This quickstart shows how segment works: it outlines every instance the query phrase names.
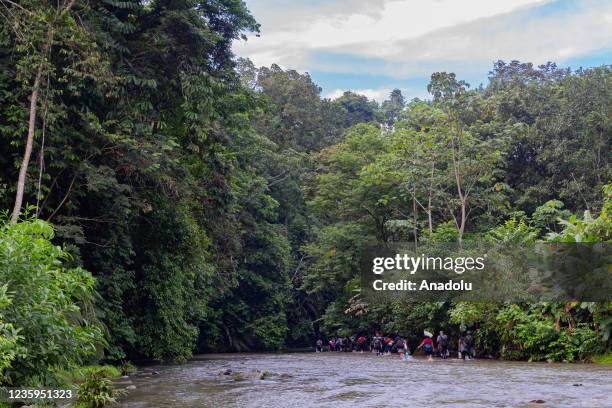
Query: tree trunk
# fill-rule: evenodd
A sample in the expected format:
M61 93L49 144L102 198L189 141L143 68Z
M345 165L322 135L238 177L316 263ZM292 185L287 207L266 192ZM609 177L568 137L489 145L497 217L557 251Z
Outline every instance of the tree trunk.
M466 213L467 197L464 196L461 200L461 219L459 233L459 242L461 243L465 228L466 220Z
M429 234L433 234L432 208L433 188L433 180L435 169L436 160L435 162L435 155L432 164L430 182L428 196L428 204L427 208L428 220Z
M31 155L35 130L37 110L37 103L42 77L44 62L41 62L38 68L32 89L30 101L30 109L29 116L28 131L25 150L19 172L14 209L11 218L11 222L15 224L18 220L21 212L25 187L25 181Z
M460 200L461 210L461 217L458 230L459 234L459 243L461 244L466 222L466 210L467 198L463 193L456 155L455 148L455 143L454 138L451 138L451 147L453 167L458 195Z
M413 231L414 237L415 249L417 248L418 242L418 229L417 224L418 220L417 211L417 205L416 201L415 192L413 192L413 224L414 222Z
M54 36L55 25L60 15L71 10L76 0L66 0L63 6L59 6L53 20L50 24L47 33L47 37L41 53L41 61L38 67L32 89L30 101L30 107L28 127L28 132L26 142L26 146L19 172L15 202L10 222L15 223L18 221L23 203L23 199L25 188L25 181L31 156L35 132L37 111L37 101L39 93L44 69L45 59L51 48Z

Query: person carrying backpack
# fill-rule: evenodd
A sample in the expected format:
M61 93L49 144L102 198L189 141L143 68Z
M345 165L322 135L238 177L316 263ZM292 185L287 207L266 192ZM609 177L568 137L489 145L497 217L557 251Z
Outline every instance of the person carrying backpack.
M384 340L384 354L391 354L392 349L394 344L393 339L389 336L387 336Z
M426 336L421 343L417 348L417 349L421 349L422 348L424 352L427 356L428 357L428 361L433 361L432 355L434 350L433 346L433 342L430 336Z
M470 331L468 331L466 335L464 340L465 344L465 350L467 355L471 360L474 356L474 350L473 346L474 340L472 335Z
M357 340L358 346L359 351L362 353L366 350L366 340L365 336L361 335Z
M465 360L467 353L467 349L464 335L462 332L459 336L458 341L458 358Z
M448 347L448 336L443 333L445 332L441 331L440 330L437 340L438 351L440 356L443 360L447 358L449 354Z
M378 356L383 354L383 341L382 337L378 336L375 336L373 339L373 348L376 353L377 357Z
M398 337L394 345L394 347L397 351L399 353L400 359L404 360L404 355L406 347L406 340L399 336Z

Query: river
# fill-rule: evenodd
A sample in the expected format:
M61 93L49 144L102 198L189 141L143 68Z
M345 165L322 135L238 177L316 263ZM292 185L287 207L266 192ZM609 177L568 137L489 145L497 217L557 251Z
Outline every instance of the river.
M120 406L130 408L175 407L337 407L441 407L612 407L612 367L583 364L554 364L482 360L464 361L456 359L427 361L417 358L411 361L401 361L397 355L378 357L369 353L296 353L292 354L225 354L199 355L184 365L146 367L129 379L137 388L120 399Z

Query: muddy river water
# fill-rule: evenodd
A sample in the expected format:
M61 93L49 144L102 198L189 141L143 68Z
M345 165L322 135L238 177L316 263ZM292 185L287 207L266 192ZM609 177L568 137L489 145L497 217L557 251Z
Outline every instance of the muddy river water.
M464 361L456 359L428 361L417 358L411 361L401 361L397 355L380 357L367 353L296 353L292 354L218 354L197 356L187 364L178 366L155 366L142 369L130 379L136 389L120 399L120 406L132 408L177 407L381 407L606 407L612 407L612 367L582 364L555 364L480 360Z

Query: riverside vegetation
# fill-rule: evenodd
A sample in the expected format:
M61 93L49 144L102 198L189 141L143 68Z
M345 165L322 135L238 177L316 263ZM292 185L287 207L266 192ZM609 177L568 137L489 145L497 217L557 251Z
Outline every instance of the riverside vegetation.
M275 66L259 68L231 53L231 43L260 27L241 1L0 0L0 208L7 209L0 223L0 380L3 384L50 385L83 380L66 378L65 372L90 364L143 359L184 362L196 351L267 351L308 346L319 336L381 331L397 333L442 329L451 334L467 328L474 332L476 353L505 359L583 361L611 350L612 304L588 302L520 304L427 303L369 306L359 299L358 257L363 244L379 241L456 242L485 239L523 245L540 239L564 242L608 242L612 239L611 202L612 68L608 66L571 71L551 63L539 67L516 61L494 63L487 84L472 88L449 72L432 73L429 89L433 99L406 101L398 89L382 105L349 91L336 100L325 99L309 75Z

